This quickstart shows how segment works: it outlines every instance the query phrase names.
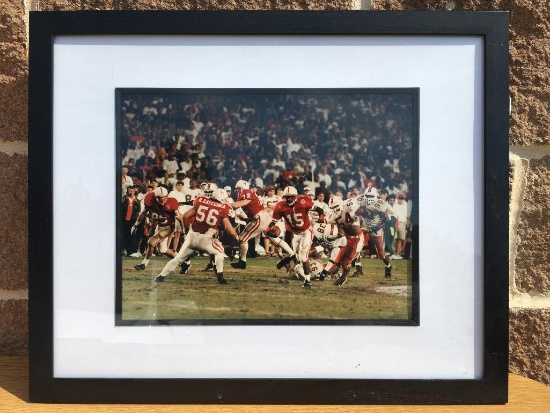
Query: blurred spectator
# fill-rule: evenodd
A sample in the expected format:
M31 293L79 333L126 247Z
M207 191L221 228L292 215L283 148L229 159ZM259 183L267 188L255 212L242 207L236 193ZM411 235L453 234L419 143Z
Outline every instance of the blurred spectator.
M128 186L126 194L122 201L122 207L121 211L123 220L122 221L122 226L123 246L127 256L139 258L136 247L136 237L131 232L132 227L141 211L140 202L135 195L136 189L132 186Z
M154 93L126 94L123 99L122 116L122 161L127 170L125 187L137 182L149 183L159 180L170 188L180 179L187 188L191 179L202 181L216 180L219 185L233 185L242 178L264 190L271 184L280 189L292 184L302 191L307 185L315 194L347 193L357 186L361 192L368 186L408 193L411 187L412 165L413 108L410 96L390 93L378 94L374 92L362 95L347 94L313 95L213 95L169 94L162 96Z
M409 223L410 218L409 211L409 206L406 200L406 194L402 192L398 192L396 202L393 206L393 211L397 220L396 224L395 247L395 255L391 257L395 259L401 259L404 252L404 245L407 235L407 231Z

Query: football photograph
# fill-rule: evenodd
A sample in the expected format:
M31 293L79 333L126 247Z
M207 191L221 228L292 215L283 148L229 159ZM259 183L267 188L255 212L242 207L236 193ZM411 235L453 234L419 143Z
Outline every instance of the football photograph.
M382 88L378 89L117 89L115 94L117 162L117 220L116 325L257 324L339 324L418 325L418 197L419 89Z

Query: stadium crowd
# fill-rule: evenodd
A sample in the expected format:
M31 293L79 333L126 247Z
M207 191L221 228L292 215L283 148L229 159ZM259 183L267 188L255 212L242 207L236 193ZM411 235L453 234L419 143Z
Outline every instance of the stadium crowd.
M143 209L143 197L157 188L165 188L170 197L181 197L180 204L190 202L198 196L207 183L214 182L232 198L237 181L244 181L268 208L273 208L287 187L294 187L298 195L310 196L321 209L326 209L330 197L337 196L344 200L361 196L371 187L395 209L391 234L385 234L385 249L394 259L402 258L406 251L413 186L413 108L410 94L388 93L350 94L258 94L200 95L161 93L124 94L120 114L121 128L119 132L122 154L122 201L123 231L127 235ZM147 246L141 240L149 238L148 229L144 221L141 228L137 228L137 237L125 235L125 252L133 257L141 256ZM175 253L182 242L179 237L173 248ZM263 248L275 254L267 241Z

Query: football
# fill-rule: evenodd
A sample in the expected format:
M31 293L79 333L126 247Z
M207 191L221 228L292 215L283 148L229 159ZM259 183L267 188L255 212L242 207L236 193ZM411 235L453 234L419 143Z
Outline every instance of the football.
M279 237L279 236L281 232L280 228L278 226L274 226L272 227L266 231L266 235L270 237L275 238Z

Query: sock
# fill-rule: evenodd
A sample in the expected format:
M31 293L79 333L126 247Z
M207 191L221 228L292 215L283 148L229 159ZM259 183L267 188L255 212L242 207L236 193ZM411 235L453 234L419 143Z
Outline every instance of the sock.
M246 258L248 250L248 243L240 243L239 246L239 259L242 261L246 262Z

